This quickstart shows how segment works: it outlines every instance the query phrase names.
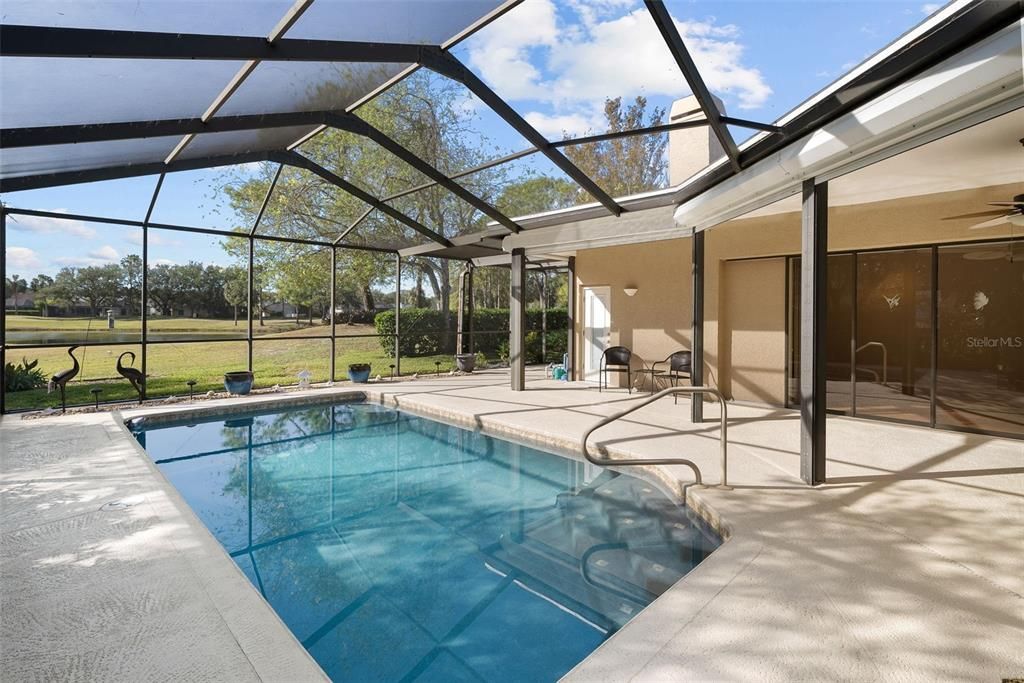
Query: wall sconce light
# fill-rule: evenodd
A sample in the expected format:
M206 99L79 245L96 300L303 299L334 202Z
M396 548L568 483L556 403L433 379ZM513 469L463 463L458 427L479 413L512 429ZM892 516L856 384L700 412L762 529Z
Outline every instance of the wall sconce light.
M624 287L623 292L629 297L633 297L638 292L638 288L633 286Z

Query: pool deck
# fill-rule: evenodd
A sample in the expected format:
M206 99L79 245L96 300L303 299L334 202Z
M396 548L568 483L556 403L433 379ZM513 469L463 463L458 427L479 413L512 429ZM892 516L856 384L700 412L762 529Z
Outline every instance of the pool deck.
M1024 442L835 417L828 418L829 484L811 489L799 480L799 423L796 413L729 404L729 489L691 487L691 470L677 466L646 474L679 491L726 533L729 541L567 675L570 681L666 680L992 680L1024 676ZM0 418L0 671L11 680L66 679L320 680L323 674L123 428L108 414L80 414L36 420ZM531 370L527 392L511 392L505 372L491 371L472 375L366 385L369 398L558 450L575 449L581 434L598 418L631 405L638 395L552 381ZM688 457L698 463L708 485L720 481L717 406L706 405L707 423L692 425L686 400L663 399L600 431L593 438L615 456ZM131 415L281 401L282 394L130 411ZM321 398L347 389L319 389L286 395L290 401Z

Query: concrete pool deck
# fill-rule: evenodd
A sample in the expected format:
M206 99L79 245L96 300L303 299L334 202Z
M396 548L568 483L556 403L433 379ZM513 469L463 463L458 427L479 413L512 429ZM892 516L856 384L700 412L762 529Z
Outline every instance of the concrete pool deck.
M794 412L729 405L729 480L734 490L686 487L688 502L718 521L730 540L567 675L569 680L999 680L1024 673L1024 442L842 418L829 418L829 484L812 489L799 482L798 419ZM212 680L318 680L323 674L111 414L80 414L38 420L0 419L0 667L13 680L67 678L118 680L181 678ZM369 398L556 449L575 449L580 435L600 417L629 406L639 396L548 380L531 371L526 392L511 392L505 372L490 372L367 385ZM688 403L665 398L594 434L593 441L618 456L691 457L709 484L720 480L717 407L708 403L706 424L690 425ZM313 391L140 409L124 416L295 400L322 398L346 389ZM659 479L679 487L693 481L689 468L671 467Z

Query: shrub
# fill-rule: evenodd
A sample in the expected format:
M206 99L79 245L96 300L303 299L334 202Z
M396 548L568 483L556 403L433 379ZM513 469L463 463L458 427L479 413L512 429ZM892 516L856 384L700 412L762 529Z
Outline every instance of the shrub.
M400 345L399 352L404 357L423 356L454 352L457 330L457 314L451 313L446 328L442 311L418 308L402 308L401 313ZM480 308L473 311L474 346L474 350L508 360L508 349L507 333L509 326L509 308ZM565 308L552 308L547 310L547 362L560 361L565 350L568 315ZM530 362L541 362L541 349L542 309L534 308L526 311L527 351ZM393 309L377 313L374 322L383 349L390 358L394 351L394 329L395 315ZM529 334L534 333L535 353L530 354Z
M37 368L38 360L28 361L23 357L21 364L6 363L4 371L5 383L5 391L11 392L29 390L45 386L47 382L45 375Z

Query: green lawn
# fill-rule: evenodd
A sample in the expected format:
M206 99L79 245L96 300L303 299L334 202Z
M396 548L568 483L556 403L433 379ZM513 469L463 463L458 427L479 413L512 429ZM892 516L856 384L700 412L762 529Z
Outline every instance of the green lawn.
M247 345L245 341L200 342L151 344L147 350L148 397L180 396L188 394L187 380L196 379L195 392L223 391L222 373L233 370L245 370L247 363ZM297 327L293 321L267 321L272 335L255 339L253 365L256 388L297 384L300 370L309 370L315 383L329 380L330 340L303 338L313 334L329 334L329 326ZM142 352L139 343L114 346L82 347L75 352L83 370L67 387L69 405L88 404L94 401L89 389L101 387L100 401L131 399L136 395L128 383L115 372L116 358L124 351ZM391 360L385 353L376 337L337 336L336 345L336 379L347 379L347 366L351 363L371 363L371 376L389 377ZM39 359L39 367L47 378L72 365L65 348L25 349L7 348L7 362L19 363L24 355L29 361ZM59 391L49 394L43 389L5 393L8 410L59 407ZM453 357L445 355L401 359L402 375L434 373L436 360L441 362L441 371L446 372L453 367ZM232 321L188 320L157 320L149 329L180 330L187 325L214 331L233 329ZM338 335L375 334L372 326L339 326ZM39 320L67 322L68 330L84 329L80 319L35 318ZM13 321L25 315L8 319L9 330Z
M51 332L74 337L75 341L97 342L122 335L141 333L141 318L117 318L114 330L108 330L106 318L80 317L73 318L18 315L9 315L6 319L7 331L19 333L37 332L41 335ZM157 339L162 334L175 334L194 333L196 337L211 336L246 336L246 321L243 317L236 325L233 320L197 318L174 318L150 317L148 321L149 335ZM328 326L315 319L311 326L306 320L276 319L267 318L261 326L258 321L254 321L254 335L297 336L312 334L329 334ZM373 333L372 326L366 326L369 332ZM339 325L339 334L345 326Z

